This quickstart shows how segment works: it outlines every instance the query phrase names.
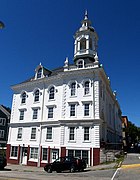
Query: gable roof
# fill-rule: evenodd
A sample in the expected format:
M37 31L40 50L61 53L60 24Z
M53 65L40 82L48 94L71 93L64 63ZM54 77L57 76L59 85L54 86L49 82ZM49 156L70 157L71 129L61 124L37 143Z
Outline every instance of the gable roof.
M0 105L0 109L9 119L10 117L10 108L8 108L2 105Z

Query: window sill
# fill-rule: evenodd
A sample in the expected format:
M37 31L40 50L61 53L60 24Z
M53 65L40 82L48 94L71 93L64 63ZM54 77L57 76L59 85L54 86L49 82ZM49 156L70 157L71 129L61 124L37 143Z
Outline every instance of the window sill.
M49 102L54 101L56 100L54 99L48 99Z
M90 94L85 94L87 95L83 95L83 97L88 97L92 95Z
M38 162L38 159L36 159L30 158L29 161L36 162Z
M30 139L30 141L36 141L36 139Z
M76 95L72 95L74 96L70 96L70 98L76 98L78 96Z
M10 159L19 159L16 157L10 157Z
M48 160L42 160L41 163L48 163Z
M83 141L83 143L91 143L91 141Z
M76 141L74 140L69 140L68 143L76 143Z
M23 106L27 104L26 103L22 103L19 105Z
M17 141L22 141L22 139L17 139Z
M49 142L53 142L53 140L51 139L47 139L44 141Z
M33 104L41 103L40 102L40 101L34 101Z

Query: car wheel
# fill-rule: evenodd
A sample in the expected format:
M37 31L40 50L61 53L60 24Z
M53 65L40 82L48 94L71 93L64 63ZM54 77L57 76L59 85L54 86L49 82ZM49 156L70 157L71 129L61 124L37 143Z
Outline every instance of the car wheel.
M72 173L75 172L75 167L72 165L70 169L71 174Z
M52 173L52 169L51 166L49 166L47 171L48 173Z

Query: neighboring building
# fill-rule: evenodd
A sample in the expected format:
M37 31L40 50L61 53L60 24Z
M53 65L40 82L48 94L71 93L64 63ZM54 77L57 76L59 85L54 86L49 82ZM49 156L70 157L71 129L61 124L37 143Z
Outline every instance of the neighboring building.
M128 129L127 131L128 127L128 120L127 116L122 116L122 133L123 145L124 151L127 151L128 147L129 140L128 137Z
M8 124L10 121L10 108L8 108L2 105L0 105L0 149L6 149L7 145L8 135Z
M67 57L64 63L64 67L58 68L54 70L49 70L43 67L41 64L36 68L34 77L22 83L12 86L14 93L13 98L11 118L7 148L7 158L9 163L22 164L37 166L42 166L47 162L51 162L60 156L71 155L83 157L89 166L100 164L100 144L101 142L119 143L122 136L121 123L121 113L119 105L116 99L116 95L111 91L110 82L103 68L100 64L97 54L97 46L98 36L89 19L86 11L84 19L81 23L82 25L79 30L75 33L74 52L74 64L70 66Z

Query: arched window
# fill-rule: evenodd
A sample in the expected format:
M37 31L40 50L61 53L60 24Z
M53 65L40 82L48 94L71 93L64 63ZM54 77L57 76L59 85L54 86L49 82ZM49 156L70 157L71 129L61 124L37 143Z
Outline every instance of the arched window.
M84 85L84 93L85 95L89 94L90 90L89 92L89 81L86 81Z
M42 74L42 68L40 68L37 73L37 79L40 78L41 78Z
M83 68L83 61L82 60L78 62L78 68Z
M49 99L54 99L55 89L54 87L51 87L49 91Z
M75 96L76 94L76 82L73 82L71 85L71 96Z
M23 92L21 97L21 101L22 105L24 103L26 103L26 92Z
M39 90L36 90L34 94L35 95L34 98L34 102L35 102L39 101L39 97L40 93Z
M82 38L80 41L80 50L85 50L86 48L86 38Z

